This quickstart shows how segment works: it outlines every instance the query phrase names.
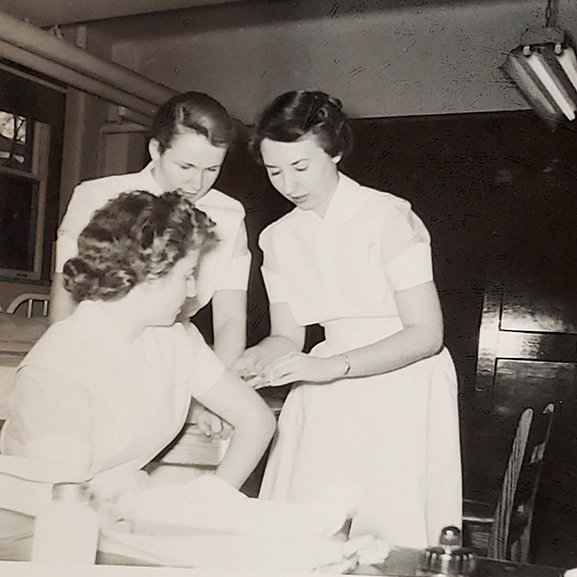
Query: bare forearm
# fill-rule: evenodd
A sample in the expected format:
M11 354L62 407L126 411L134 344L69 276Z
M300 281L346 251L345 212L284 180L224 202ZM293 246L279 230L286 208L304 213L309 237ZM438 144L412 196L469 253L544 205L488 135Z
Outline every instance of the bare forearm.
M443 343L433 331L429 332L421 327L409 327L393 335L375 343L328 357L315 357L300 353L293 353L282 356L265 367L263 377L265 383L272 383L277 386L302 381L321 384L329 383L342 378L361 377L385 373L404 367L437 353Z
M231 367L245 350L246 346L247 300L247 291L237 290L220 290L215 292L212 301L213 321L214 343L213 348L218 357L227 367Z
M266 450L275 430L276 424L274 417L270 411L266 409L237 425L234 430L229 448L224 459L217 469L216 474L224 479L234 487L240 488L257 465Z
M442 334L437 331L425 331L420 327L408 327L399 332L373 344L345 352L346 359L350 366L347 373L348 377L360 377L385 373L402 368L420 360L432 356L441 350L443 343ZM335 362L343 360L335 356Z
M233 322L231 321L214 328L214 351L219 358L227 367L231 367L245 350L246 342L246 334L245 323L237 320Z
M248 350L256 354L262 366L266 366L279 357L291 352L299 352L302 348L296 342L288 337L277 335L270 335Z

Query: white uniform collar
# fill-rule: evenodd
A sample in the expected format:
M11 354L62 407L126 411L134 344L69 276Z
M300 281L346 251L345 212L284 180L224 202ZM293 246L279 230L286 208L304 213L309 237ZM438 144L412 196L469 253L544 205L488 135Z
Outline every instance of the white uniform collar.
M342 223L352 216L364 203L366 200L368 192L359 184L352 179L340 172L339 173L339 180L335 190L330 200L324 217L322 218L313 210L303 210L297 207L297 210L301 212L304 218L326 225Z
M165 192L160 186L155 179L152 173L152 170L154 166L154 161L152 161L139 173L142 179L142 185L143 189L157 196L161 195Z

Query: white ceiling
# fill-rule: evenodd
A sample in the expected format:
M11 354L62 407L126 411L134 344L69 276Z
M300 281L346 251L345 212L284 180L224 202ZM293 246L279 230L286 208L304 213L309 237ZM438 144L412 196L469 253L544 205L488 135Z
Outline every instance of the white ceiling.
M178 9L236 2L246 2L251 0L0 0L0 11L16 17L26 19L39 26L47 26L95 20Z

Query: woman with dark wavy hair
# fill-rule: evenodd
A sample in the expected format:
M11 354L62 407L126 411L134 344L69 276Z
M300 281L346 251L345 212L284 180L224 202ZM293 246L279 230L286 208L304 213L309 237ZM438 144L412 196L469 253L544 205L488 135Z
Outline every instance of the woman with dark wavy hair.
M73 313L64 320L51 326L19 366L11 399L9 417L2 430L1 453L69 463L88 472L94 490L102 496L135 486L139 471L173 440L184 424L193 396L234 428L230 448L215 473L238 489L257 464L274 432L274 417L259 395L231 373L206 344L196 328L175 321L185 301L196 294L195 272L200 254L215 242L214 223L179 193L167 193L157 196L144 191L121 193L96 212L78 239L78 254L64 264L64 285L79 303Z
M259 241L265 257L262 270L270 302L271 335L245 352L235 366L239 373L266 387L294 383L284 405L259 496L280 501L307 502L315 499L332 480L355 482L362 490L361 506L352 523L351 535L371 533L392 544L421 548L436 543L442 526L460 525L462 501L456 377L450 355L443 345L443 319L432 271L429 233L406 200L358 184L337 169L351 142L351 131L339 100L319 91L294 91L280 95L262 113L256 125L253 145L275 189L295 205L294 210L264 230ZM323 325L326 339L304 355L305 327L317 323Z

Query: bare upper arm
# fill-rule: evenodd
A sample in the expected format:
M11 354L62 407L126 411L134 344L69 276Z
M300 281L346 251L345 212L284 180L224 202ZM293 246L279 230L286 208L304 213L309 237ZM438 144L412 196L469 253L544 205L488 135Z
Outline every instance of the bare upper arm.
M204 393L196 396L197 400L214 413L236 428L243 419L250 419L259 415L271 413L268 407L258 393L239 378L227 370L221 376L213 386Z
M223 325L230 321L236 322L243 325L243 330L246 322L247 292L243 290L223 289L215 292L212 298L213 316L213 320L215 328Z
M443 320L441 307L436 287L433 280L395 293L395 300L400 317L405 328L410 327L417 327L421 328L429 333L442 339L443 331Z

